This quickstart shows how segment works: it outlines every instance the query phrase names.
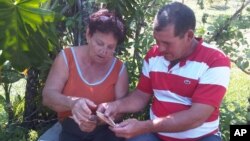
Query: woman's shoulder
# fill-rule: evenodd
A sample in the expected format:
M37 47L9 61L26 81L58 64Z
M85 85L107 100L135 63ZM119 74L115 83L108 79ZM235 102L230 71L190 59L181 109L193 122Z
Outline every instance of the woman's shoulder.
M66 52L73 52L71 51L75 52L79 52L78 53L80 52L80 54L83 49L84 51L84 46L68 46L66 47L61 51Z
M115 58L115 68L119 70L124 69L122 68L126 67L124 62L123 61L116 57Z
M123 65L124 63L122 60L116 57L113 57L116 59L114 59L116 62L116 64L120 64Z

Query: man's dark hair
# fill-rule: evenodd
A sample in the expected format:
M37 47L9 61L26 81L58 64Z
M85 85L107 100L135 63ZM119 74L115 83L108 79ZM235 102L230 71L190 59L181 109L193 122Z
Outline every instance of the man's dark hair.
M175 29L174 28L175 36L178 36L183 37L186 32L190 29L195 30L196 22L195 16L193 10L183 4L178 2L173 2L175 3L168 4L162 7L158 12L155 18L154 25L154 30L159 31L161 30L168 25L173 24Z

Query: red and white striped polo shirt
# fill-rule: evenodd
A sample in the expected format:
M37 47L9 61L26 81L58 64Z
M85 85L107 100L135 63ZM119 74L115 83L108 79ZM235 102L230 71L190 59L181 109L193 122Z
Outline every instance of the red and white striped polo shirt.
M219 123L219 107L226 92L227 87L229 83L230 73L230 59L221 51L207 44L200 39L199 43L195 50L191 55L184 59L174 66L170 68L170 62L168 61L159 53L157 44L155 45L149 50L144 59L142 71L137 88L142 91L154 95L149 118L154 119L158 117L163 117L176 112L188 109L193 103L201 103L214 106L216 109L204 124L196 128L181 132L172 133L164 132L158 133L162 140L167 141L188 141L195 140L200 137L218 131Z

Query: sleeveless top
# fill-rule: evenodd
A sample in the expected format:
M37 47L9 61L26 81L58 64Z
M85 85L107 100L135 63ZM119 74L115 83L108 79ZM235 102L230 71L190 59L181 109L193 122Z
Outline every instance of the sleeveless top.
M95 83L88 83L84 78L81 70L78 63L79 60L77 60L76 54L73 47L69 48L67 48L62 51L63 56L66 64L68 66L69 72L69 76L67 81L62 92L64 96L65 95L68 96L81 97L86 98L92 101L97 105L101 103L106 102L114 101L115 99L115 85L117 81L120 74L124 68L124 66L122 62L116 58L113 59L113 62L108 72L105 77L101 80ZM59 112L58 115L59 120L63 120L64 118L72 115L70 111L67 111L63 112Z

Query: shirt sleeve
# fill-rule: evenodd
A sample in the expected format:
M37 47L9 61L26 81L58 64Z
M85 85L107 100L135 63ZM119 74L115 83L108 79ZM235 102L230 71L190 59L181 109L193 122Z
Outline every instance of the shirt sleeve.
M225 94L229 83L230 77L230 60L226 57L224 58L218 59L212 64L211 65L205 73L200 77L198 86L197 87L192 98L192 101L195 103L202 103L214 106L215 108L219 108L220 105Z
M153 94L152 86L150 78L150 75L149 62L147 58L149 57L147 55L144 59L142 70L139 80L137 87L137 89L138 89L144 92L149 94Z

